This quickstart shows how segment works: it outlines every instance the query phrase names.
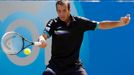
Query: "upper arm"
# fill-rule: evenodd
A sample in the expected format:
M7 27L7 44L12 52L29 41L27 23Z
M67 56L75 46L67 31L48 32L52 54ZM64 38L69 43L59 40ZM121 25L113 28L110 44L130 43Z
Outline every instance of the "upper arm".
M86 31L87 30L94 30L98 28L99 22L93 21L90 20L86 18L80 17L79 21L81 26L82 26L82 30Z
M49 20L45 27L44 32L43 30L43 35L45 39L49 38L53 33L54 29L53 28L54 22L52 18L51 20Z

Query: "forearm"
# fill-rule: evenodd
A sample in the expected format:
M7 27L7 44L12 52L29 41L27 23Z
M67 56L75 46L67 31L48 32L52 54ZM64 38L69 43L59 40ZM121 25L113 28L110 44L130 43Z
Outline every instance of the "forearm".
M120 21L102 21L104 22L100 22L99 25L99 29L110 29L118 27L125 26L123 25L125 24Z

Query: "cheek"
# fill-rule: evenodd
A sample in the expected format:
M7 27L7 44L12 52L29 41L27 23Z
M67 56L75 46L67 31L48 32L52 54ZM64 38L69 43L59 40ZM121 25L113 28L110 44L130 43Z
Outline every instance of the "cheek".
M60 13L56 13L58 14L59 17L60 15Z
M68 11L66 14L66 17L70 16L70 13Z
M63 15L60 13L58 13L58 16L61 17Z
M65 15L65 13L63 12L58 12L58 15L61 16Z

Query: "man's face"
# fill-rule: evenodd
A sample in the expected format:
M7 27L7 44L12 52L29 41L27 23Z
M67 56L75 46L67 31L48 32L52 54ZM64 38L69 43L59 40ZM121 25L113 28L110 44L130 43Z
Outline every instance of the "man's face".
M57 13L59 18L63 21L67 21L70 15L70 9L68 9L68 5L66 4L62 5L57 5Z

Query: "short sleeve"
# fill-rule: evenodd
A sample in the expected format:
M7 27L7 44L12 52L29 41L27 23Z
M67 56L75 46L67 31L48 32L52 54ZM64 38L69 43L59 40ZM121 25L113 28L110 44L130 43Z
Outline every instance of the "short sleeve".
M53 19L49 20L45 27L44 31L42 32L47 35L48 39L53 33L54 29L53 30L54 26L53 28L54 25L54 22Z
M89 20L89 19L83 17L79 17L79 23L83 31L84 29L84 31L91 30L96 30L98 28L99 22Z

